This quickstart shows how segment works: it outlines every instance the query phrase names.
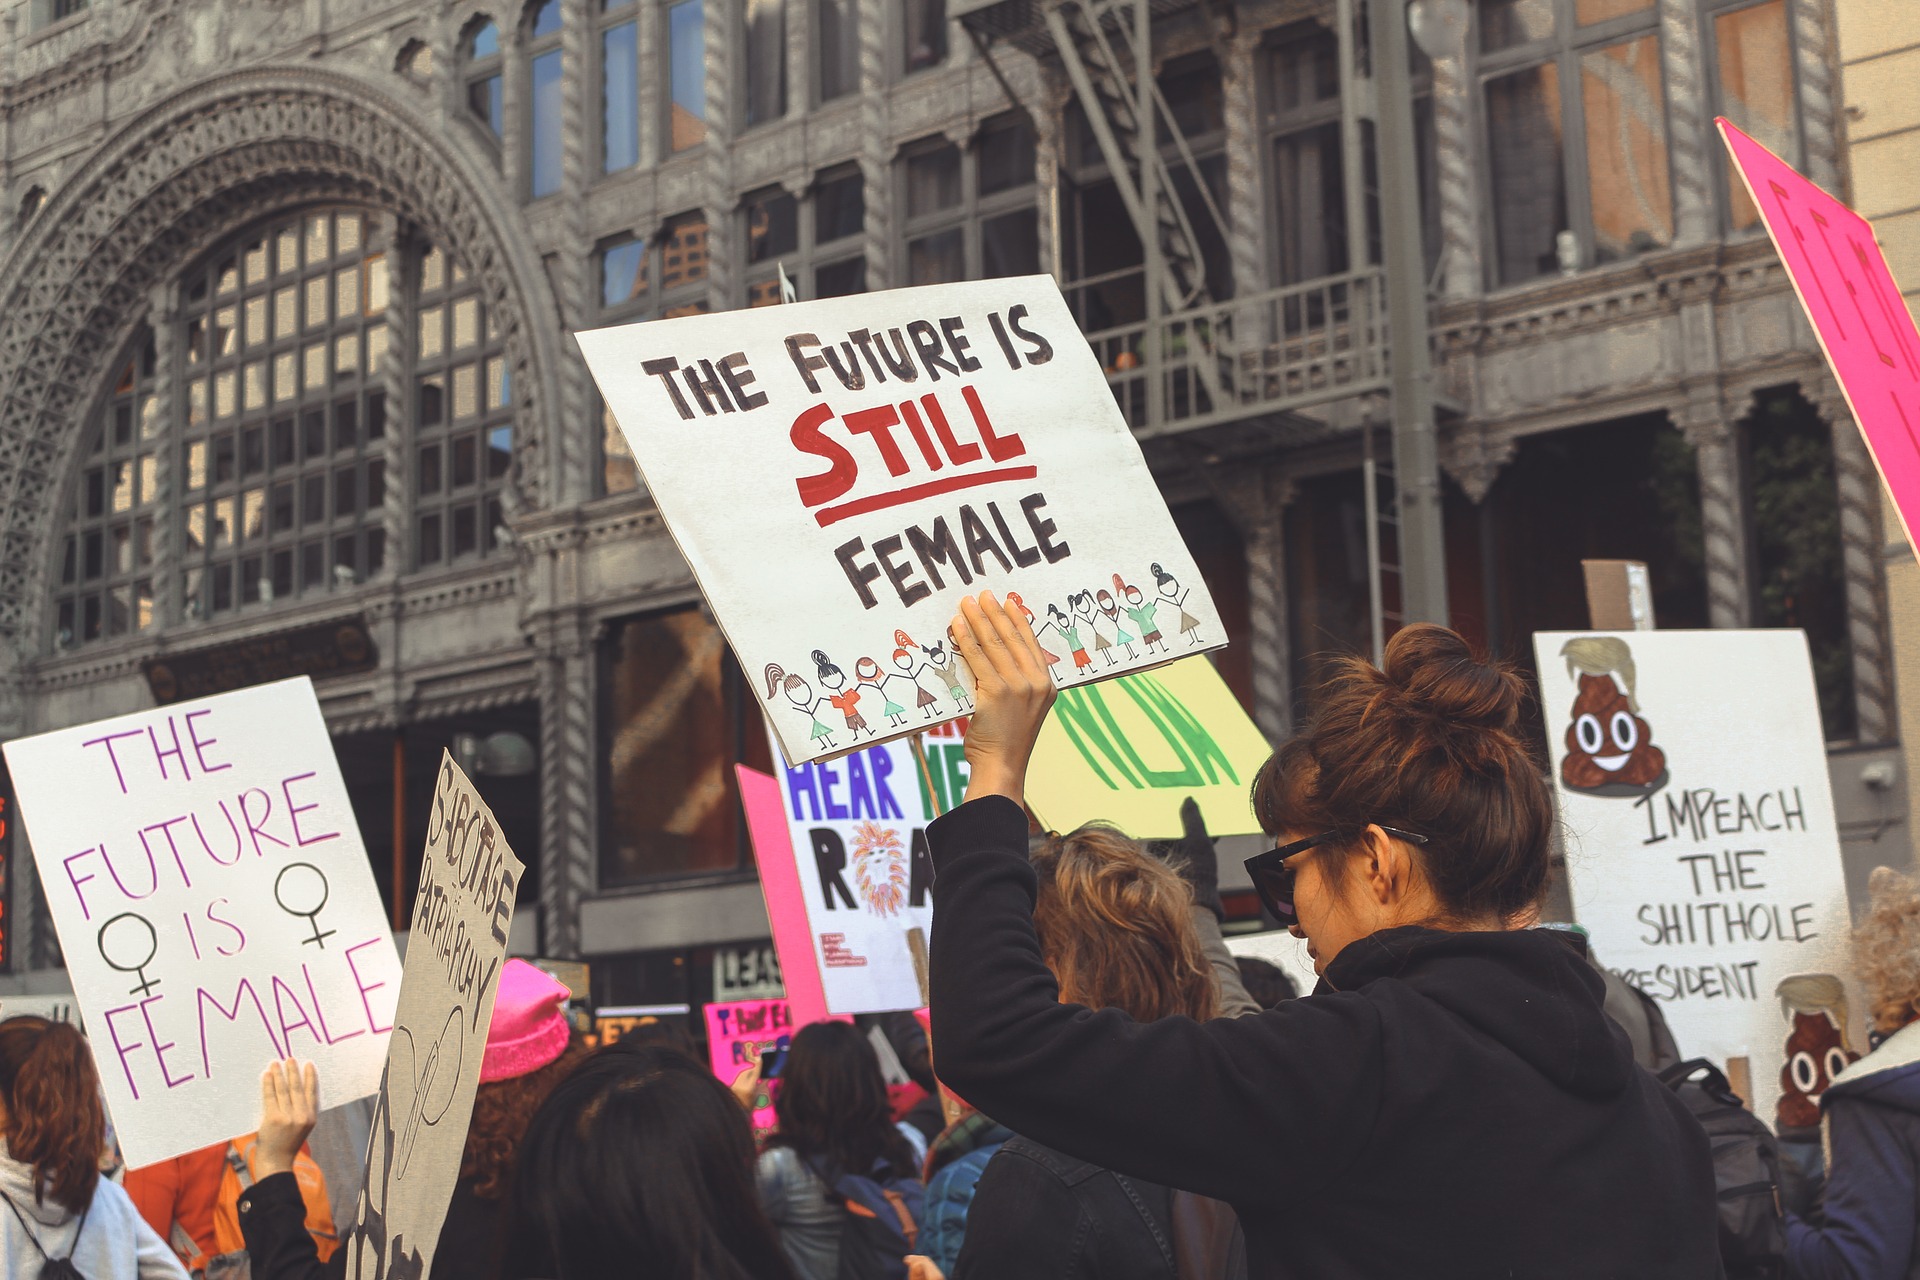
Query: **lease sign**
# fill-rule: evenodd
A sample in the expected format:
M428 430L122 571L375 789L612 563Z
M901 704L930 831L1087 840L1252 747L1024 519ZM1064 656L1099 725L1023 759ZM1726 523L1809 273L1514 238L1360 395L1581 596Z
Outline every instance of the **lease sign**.
M1870 225L1723 117L1718 125L1765 224L1893 498L1911 542L1920 509L1920 336Z

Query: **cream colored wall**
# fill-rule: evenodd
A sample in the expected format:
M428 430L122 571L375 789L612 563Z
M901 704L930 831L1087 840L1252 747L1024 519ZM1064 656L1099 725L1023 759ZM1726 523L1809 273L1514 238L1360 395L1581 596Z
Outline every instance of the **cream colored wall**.
M1848 203L1871 221L1911 310L1920 316L1920 27L1915 0L1832 0L1842 76L1842 109L1847 142ZM1889 499L1883 503L1887 535L1886 575L1900 735L1909 785L1909 831L1920 831L1920 788L1912 784L1920 778L1920 568Z

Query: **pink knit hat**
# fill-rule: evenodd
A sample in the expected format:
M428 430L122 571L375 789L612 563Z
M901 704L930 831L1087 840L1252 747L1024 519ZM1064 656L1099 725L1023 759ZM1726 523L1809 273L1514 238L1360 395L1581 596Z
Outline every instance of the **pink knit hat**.
M563 1008L570 995L568 988L549 975L522 960L510 958L502 968L480 1073L482 1083L514 1078L531 1073L553 1062L565 1051L570 1039L570 1026Z

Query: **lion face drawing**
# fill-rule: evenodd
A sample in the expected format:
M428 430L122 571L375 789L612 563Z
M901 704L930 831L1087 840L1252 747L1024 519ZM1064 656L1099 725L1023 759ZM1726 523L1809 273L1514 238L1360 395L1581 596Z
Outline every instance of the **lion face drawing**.
M861 822L853 832L851 858L856 891L868 909L878 916L888 917L900 914L906 908L909 883L907 851L897 830L870 820Z

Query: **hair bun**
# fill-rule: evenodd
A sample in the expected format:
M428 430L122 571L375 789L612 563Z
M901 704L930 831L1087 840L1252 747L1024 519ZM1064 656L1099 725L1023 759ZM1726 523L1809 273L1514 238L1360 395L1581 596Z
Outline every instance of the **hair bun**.
M1509 669L1477 660L1464 639L1452 630L1433 624L1412 624L1397 631L1385 648L1383 671L1387 681L1409 707L1454 723L1498 730L1512 729L1517 723L1525 687L1520 677Z

